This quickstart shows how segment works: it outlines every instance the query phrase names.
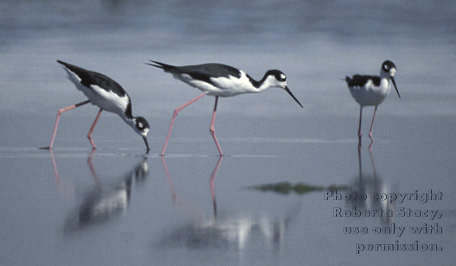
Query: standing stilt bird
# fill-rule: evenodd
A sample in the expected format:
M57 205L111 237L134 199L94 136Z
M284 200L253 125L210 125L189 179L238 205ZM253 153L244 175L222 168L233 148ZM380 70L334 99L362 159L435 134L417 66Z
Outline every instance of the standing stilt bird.
M88 100L63 108L58 110L57 116L51 140L50 145L43 149L52 149L53 147L61 114L65 112L89 103L98 106L100 109L89 131L87 136L93 148L97 149L92 139L92 133L99 118L103 110L117 114L121 117L124 122L134 129L135 132L142 136L145 144L147 153L149 152L149 147L147 139L147 135L149 131L149 123L142 117L134 117L132 114L132 106L130 98L126 91L115 81L103 74L87 70L80 67L57 60L57 62L61 64L68 75L69 80L72 81L78 90L82 91Z
M364 106L375 106L369 133L369 136L372 142L374 141L373 136L373 126L378 105L382 103L385 98L391 90L391 84L393 85L399 97L401 97L397 88L394 77L396 72L396 66L391 60L387 60L382 63L380 72L380 76L362 75L357 74L351 77L351 78L347 76L345 79L352 96L360 105L360 110L358 134L360 144L362 136L361 130L362 112Z
M266 72L264 76L260 81L256 81L243 71L228 65L212 63L196 65L178 66L170 65L155 61L149 60L151 62L146 64L163 69L166 72L171 74L176 78L191 86L204 92L183 105L176 108L173 115L166 140L162 149L161 156L165 154L168 143L176 116L183 109L196 101L206 95L215 96L215 101L212 118L210 126L210 132L217 147L219 154L223 155L221 147L216 137L214 125L218 101L218 97L230 97L247 93L258 93L272 87L278 87L283 89L302 107L303 107L299 100L295 97L287 86L286 77L284 73L279 70L270 70Z

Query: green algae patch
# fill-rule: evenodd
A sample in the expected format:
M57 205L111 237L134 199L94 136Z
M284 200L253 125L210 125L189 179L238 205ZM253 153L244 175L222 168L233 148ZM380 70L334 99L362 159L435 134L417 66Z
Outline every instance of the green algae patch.
M339 190L346 190L350 187L343 185L331 185L326 188L323 186L318 186L305 183L299 183L293 184L289 182L281 182L277 183L265 184L251 186L247 188L264 192L273 192L286 195L287 194L294 193L302 195L303 194L316 191L321 191L325 189L332 191Z

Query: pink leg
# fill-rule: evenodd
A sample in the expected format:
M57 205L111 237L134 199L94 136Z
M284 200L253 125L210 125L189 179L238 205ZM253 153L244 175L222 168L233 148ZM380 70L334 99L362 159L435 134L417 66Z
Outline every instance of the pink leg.
M92 133L99 118L103 110L103 109L100 108L100 109L90 129L88 133L87 137L93 148L94 149L96 149L96 147L92 139Z
M216 114L217 107L218 101L218 96L216 96L215 99L215 101L213 113L210 126L210 132L214 140L220 155L221 157L223 154L223 153L215 134L215 130L214 126Z
M369 138L370 138L372 143L374 142L373 135L373 127L375 119L376 112L377 110L377 106L375 106L375 107L372 120L369 133Z
M174 123L175 119L180 111L183 109L196 101L206 95L206 93L204 93L192 99L186 103L184 105L180 106L174 110L171 122L165 142L160 155L163 156L164 156L172 130Z
M42 148L44 149L50 149L50 151L53 147L54 142L56 135L59 122L60 118L60 115L65 112L76 108L81 106L90 102L90 100L86 100L86 101L79 103L63 108L59 109L57 113L57 117L55 123L54 130L53 128L53 133L51 139L50 145L47 147Z

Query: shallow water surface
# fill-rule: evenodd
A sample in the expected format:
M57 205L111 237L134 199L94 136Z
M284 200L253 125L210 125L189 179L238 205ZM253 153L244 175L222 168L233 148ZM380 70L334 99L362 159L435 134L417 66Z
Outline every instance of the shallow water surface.
M0 265L405 265L452 265L455 259L456 219L454 182L456 95L455 89L455 4L451 1L416 1L414 5L393 1L357 3L298 1L281 2L263 1L218 3L169 1L158 3L143 1L3 1L0 5L0 69L3 79L0 102ZM164 73L143 64L149 59L180 65L208 62L222 62L242 68L259 80L267 69L278 68L287 74L288 86L305 107L301 109L283 90L271 89L263 93L220 99L216 123L217 136L225 154L220 158L208 131L214 99L206 96L180 113L165 156L159 156L174 108L200 93ZM146 156L142 140L114 114L103 113L93 135L98 149L94 152L85 137L98 109L90 105L63 114L53 152L38 149L48 144L57 109L85 100L66 78L56 58L109 75L125 87L133 101L133 113L147 118L152 126L148 137L152 152ZM377 74L384 59L392 59L398 67L396 79L402 100L393 93L379 106L374 132L375 143L370 147L366 136L359 148L356 135L359 108L349 94L342 78L356 73ZM261 191L251 187L284 182L324 188L304 193ZM362 131L367 136L372 109L366 107Z

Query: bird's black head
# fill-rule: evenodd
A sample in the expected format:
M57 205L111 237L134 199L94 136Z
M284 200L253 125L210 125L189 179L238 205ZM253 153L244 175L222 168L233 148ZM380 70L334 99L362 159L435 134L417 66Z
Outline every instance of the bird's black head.
M268 70L265 75L265 77L272 76L279 82L286 82L286 76L283 72L279 70L274 69L272 70Z
M135 125L138 131L142 132L147 131L147 132L144 133L147 135L149 128L150 130L150 128L149 124L145 118L141 117L136 117L136 125Z
M382 68L381 75L388 75L391 80L399 98L401 98L399 91L396 85L396 83L394 77L397 69L395 65L392 61L388 60L387 60L382 63Z
M137 117L133 120L135 120L135 131L142 136L146 146L147 152L148 154L149 150L149 147L147 139L147 135L150 129L150 128L149 124L145 118L141 117Z
M394 73L395 72L397 68L396 68L395 64L391 61L389 60L387 60L382 63L382 70L386 72L386 73L390 73L392 69L394 69Z
M282 71L275 69L271 70L268 70L263 78L262 83L266 85L265 87L278 87L283 89L297 102L299 106L303 107L299 100L294 96L290 90L287 85L286 76Z

